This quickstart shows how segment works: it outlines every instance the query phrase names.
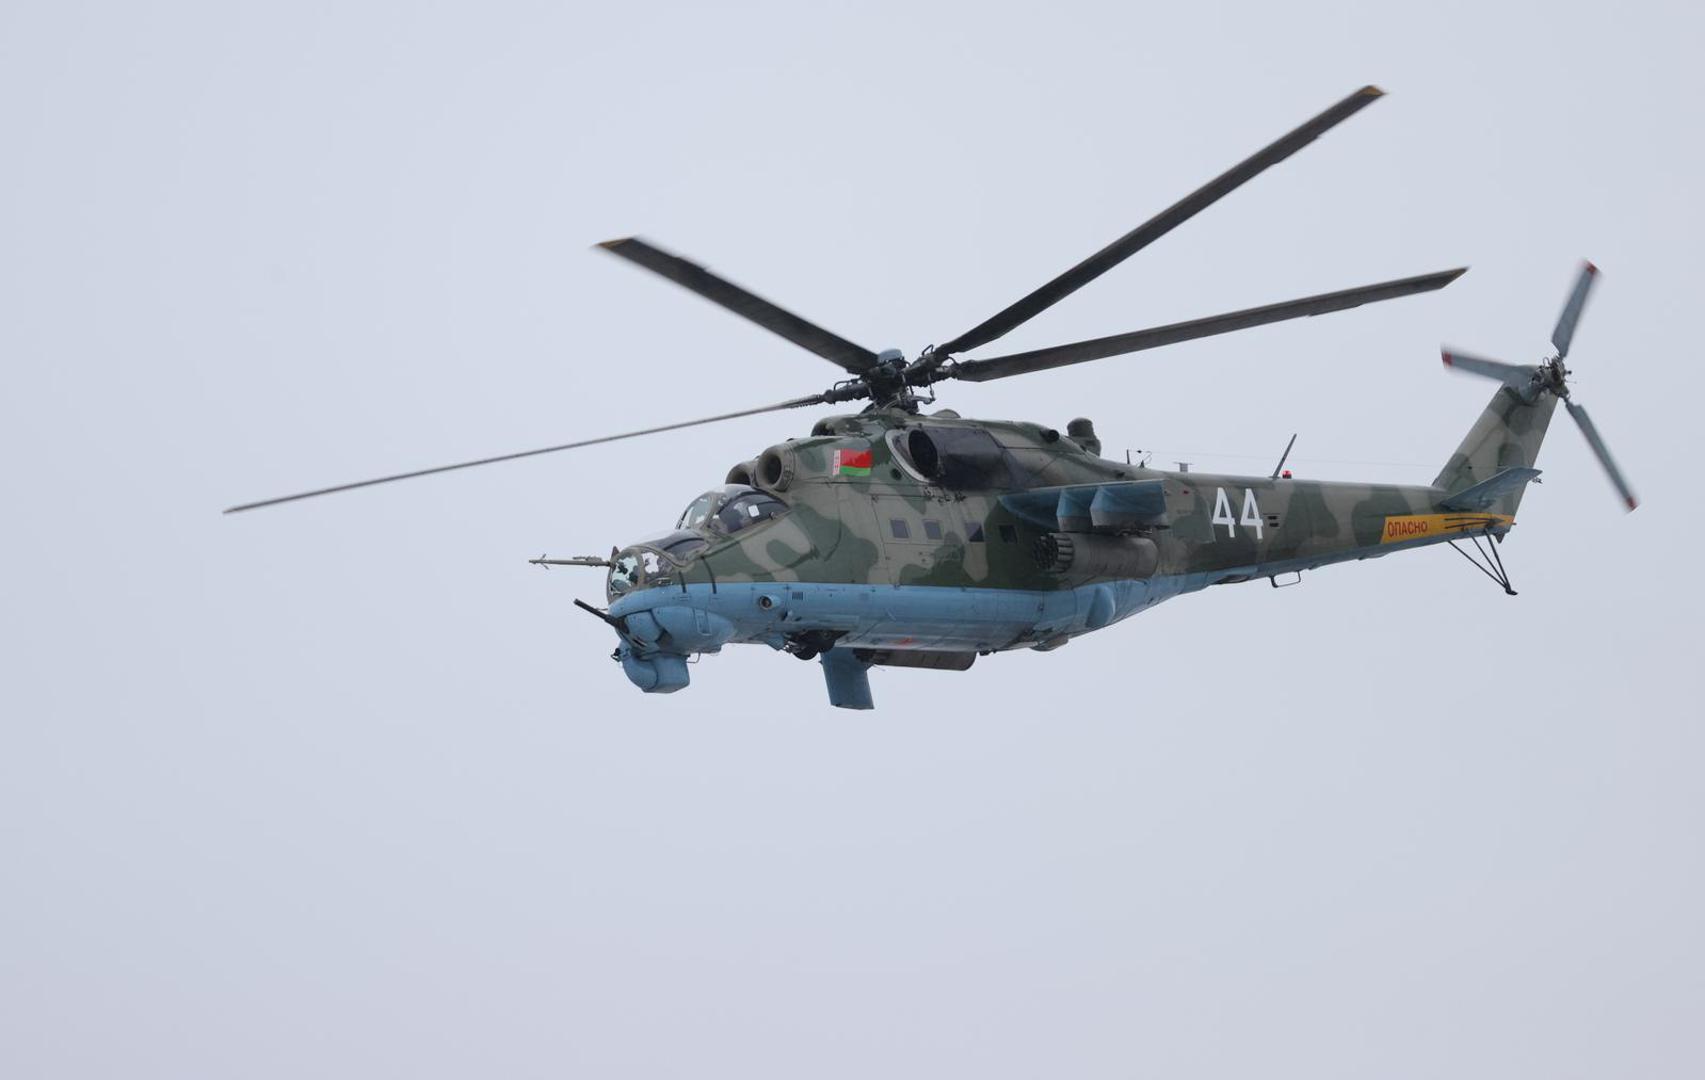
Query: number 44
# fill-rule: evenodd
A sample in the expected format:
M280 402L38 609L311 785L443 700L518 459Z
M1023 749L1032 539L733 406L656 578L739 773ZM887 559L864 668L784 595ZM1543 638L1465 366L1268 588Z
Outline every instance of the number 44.
M1264 539L1262 516L1253 491L1246 488L1243 493L1243 501L1241 517L1234 520L1230 503L1225 488L1216 488L1215 510L1212 519L1212 526L1224 525L1228 531L1228 538L1235 538L1235 527L1239 524L1253 528L1257 540Z

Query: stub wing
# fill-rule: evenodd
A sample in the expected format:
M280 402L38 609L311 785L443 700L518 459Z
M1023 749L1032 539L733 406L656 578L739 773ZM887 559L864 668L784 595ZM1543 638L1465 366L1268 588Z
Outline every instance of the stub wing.
M1540 475L1540 470L1521 467L1510 467L1499 472L1486 480L1451 494L1440 502L1440 506L1446 509L1470 511L1483 511L1488 509L1502 496L1518 490Z
M1146 480L1041 488L999 496L1001 505L1014 515L1041 528L1066 532L1083 532L1097 530L1119 530L1165 522L1166 508L1163 480Z

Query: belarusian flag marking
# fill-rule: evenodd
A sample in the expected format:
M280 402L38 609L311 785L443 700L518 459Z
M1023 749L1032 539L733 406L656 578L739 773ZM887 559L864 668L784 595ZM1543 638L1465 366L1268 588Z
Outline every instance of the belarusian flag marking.
M839 449L834 451L832 475L840 475L867 477L871 474L872 460L872 452L868 450L855 450Z

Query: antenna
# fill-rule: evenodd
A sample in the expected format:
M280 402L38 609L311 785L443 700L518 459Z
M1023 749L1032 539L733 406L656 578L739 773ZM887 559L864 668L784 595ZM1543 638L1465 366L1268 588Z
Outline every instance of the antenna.
M1293 447L1297 437L1297 433L1293 433L1271 476L1272 479L1278 479L1290 452Z

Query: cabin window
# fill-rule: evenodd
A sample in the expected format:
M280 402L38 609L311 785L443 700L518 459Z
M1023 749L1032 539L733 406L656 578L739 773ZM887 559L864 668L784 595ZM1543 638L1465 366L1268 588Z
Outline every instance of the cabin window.
M1016 542L1017 538L1015 526L1010 524L1001 524L999 528L1000 537L1003 542L1010 543Z
M893 537L897 539L909 539L909 528L906 521L902 519L891 519L891 529Z
M943 534L941 524L937 521L929 519L925 519L923 524L926 537L931 540L940 540Z

